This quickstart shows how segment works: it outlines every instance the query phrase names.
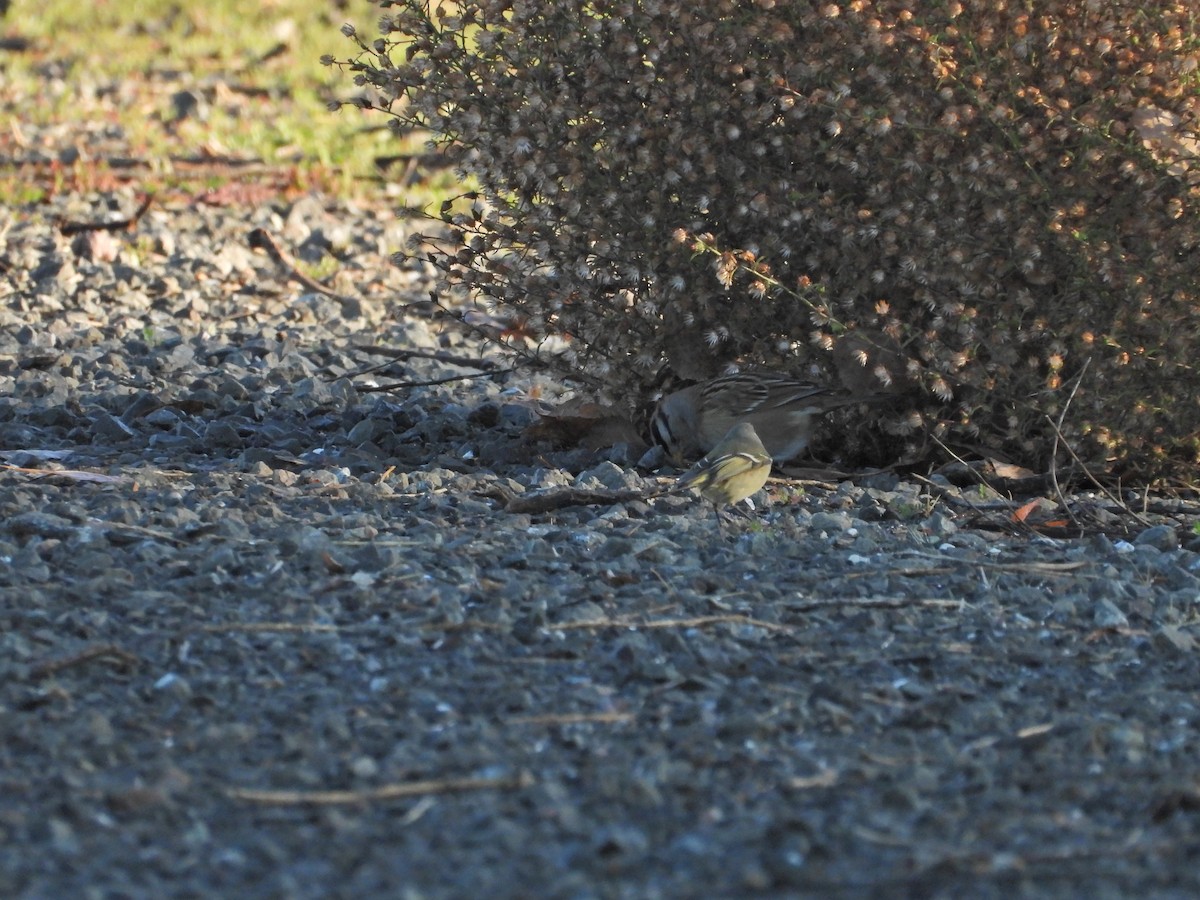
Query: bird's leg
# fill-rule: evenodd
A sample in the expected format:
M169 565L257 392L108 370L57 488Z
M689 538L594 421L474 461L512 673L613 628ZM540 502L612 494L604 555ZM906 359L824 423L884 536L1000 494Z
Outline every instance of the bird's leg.
M745 505L739 503L729 507L725 512L728 521L732 521L735 514L739 519L748 520L755 518L752 513L755 509L753 503L747 500Z

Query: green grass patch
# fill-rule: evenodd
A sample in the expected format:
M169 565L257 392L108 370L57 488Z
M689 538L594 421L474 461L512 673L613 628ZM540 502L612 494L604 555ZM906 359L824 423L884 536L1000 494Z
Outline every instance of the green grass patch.
M0 27L5 37L26 39L28 48L0 55L0 116L15 123L11 133L0 137L0 201L27 202L64 190L92 187L115 174L148 189L188 191L247 177L247 170L221 169L221 160L259 160L254 177L261 179L264 167L286 170L285 182L293 188L316 188L358 196L380 193L395 202L421 206L433 201L440 191L424 184L389 190L375 159L424 149L420 136L400 142L384 129L385 119L348 107L330 112L328 102L353 96L360 90L340 68L320 65L323 54L345 59L357 48L338 31L345 20L372 32L378 9L365 2L353 2L344 13L327 0L215 0L194 4L154 0L16 0ZM80 164L106 169L104 176L79 171ZM211 160L208 171L195 172L193 162ZM112 163L127 157L138 164L123 168Z

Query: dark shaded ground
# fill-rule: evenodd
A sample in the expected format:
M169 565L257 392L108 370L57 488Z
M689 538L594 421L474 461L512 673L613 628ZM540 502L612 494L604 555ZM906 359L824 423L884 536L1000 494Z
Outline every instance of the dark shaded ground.
M49 210L8 211L0 245L0 564L0 895L8 897L323 896L810 897L1190 897L1200 893L1197 618L1200 556L1178 544L1191 522L1165 514L1124 540L1057 541L980 528L965 492L930 498L917 485L775 487L769 509L721 532L703 504L675 497L528 516L502 512L497 486L519 493L562 485L623 488L644 483L631 465L521 444L532 395L561 389L536 375L509 375L371 394L354 371L389 360L379 349L478 353L466 338L399 313L400 303L424 296L422 276L386 267L396 224L318 199L246 213L159 208L110 251L58 237ZM352 306L293 291L245 239L257 224L291 247L339 254ZM403 358L372 378L381 382L473 374L473 368ZM99 214L98 199L79 198L76 214Z

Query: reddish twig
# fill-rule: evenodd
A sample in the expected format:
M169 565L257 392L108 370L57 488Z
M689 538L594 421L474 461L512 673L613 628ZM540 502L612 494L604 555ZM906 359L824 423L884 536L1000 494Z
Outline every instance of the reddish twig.
M129 218L104 222L74 222L60 219L58 225L60 233L67 236L94 231L112 231L131 230L150 207L153 201L153 194L145 194L139 206Z
M88 647L72 655L44 661L33 666L29 673L36 678L42 678L95 659L109 659L121 667L132 667L140 661L137 656L115 644L110 643Z
M296 281L309 290L331 298L342 304L355 304L359 302L353 298L340 294L300 271L294 259L277 245L271 236L263 228L255 228L248 236L249 245L254 249L262 249L280 267L285 270L289 278Z

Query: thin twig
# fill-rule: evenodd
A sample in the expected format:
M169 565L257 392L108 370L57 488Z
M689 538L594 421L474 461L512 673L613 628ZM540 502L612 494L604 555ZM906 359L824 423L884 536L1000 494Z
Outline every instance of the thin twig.
M38 479L46 479L55 476L74 482L113 483L122 483L129 480L129 476L119 475L109 475L105 473L66 469L44 469L18 466L7 464L0 464L0 470L28 475Z
M134 667L140 660L136 655L115 644L110 643L92 646L69 656L45 661L34 665L30 670L31 677L39 678L54 674L68 668L74 667L96 659L107 659L121 667Z
M777 631L792 631L796 626L755 619L749 616L738 614L725 614L672 619L642 620L635 618L589 620L574 622L547 624L546 629L551 630L569 630L619 628L643 629L696 628L717 624L737 624Z
M968 464L952 450L934 435L930 435L931 439L976 477L981 485L991 490L995 490L984 477ZM1005 524L1023 529L1032 534L1038 533L1033 527L1023 520L1014 519L1010 516Z
M263 228L254 228L247 238L252 249L263 249L273 261L287 272L288 276L309 290L331 298L345 306L359 303L357 299L338 293L300 271L294 259L284 252Z
M250 789L246 788L227 788L226 793L230 798L271 805L348 805L441 794L487 790L518 790L528 788L535 782L531 774L523 771L515 777L503 778L478 778L431 780L385 785L377 788L356 791L344 790L312 791Z
M761 620L743 614L722 614L684 618L646 619L632 616L613 619L594 619L571 622L548 623L542 627L548 631L599 630L612 628L638 630L702 628L712 625L740 625L778 632L794 632L800 625ZM970 606L966 601L899 597L878 598L837 598L786 603L783 607L790 612L803 612L844 607L861 608L889 608L926 607L944 609L959 609ZM468 621L449 626L454 630L505 630L495 623ZM438 630L450 630L445 624L437 624Z
M1060 504L1076 527L1082 532L1083 528L1063 493L1057 477L1057 454L1060 438L1066 446L1066 441L1062 437L1062 427L1067 413L1081 385L1092 358L1087 357L1063 406L1056 425L1047 415L1047 420L1051 422L1055 435L1049 462L1049 474L1054 491Z
M259 633L295 633L318 632L337 632L341 630L339 626L331 624L311 623L258 622L256 623L228 623L200 626L192 630L208 633L225 633L236 632Z
M874 608L885 608L925 607L939 609L958 609L969 606L965 601L928 598L891 597L874 597L870 598L832 598L816 600L809 600L786 604L785 608L790 612L798 611L804 612L843 607L876 609Z
M107 522L95 519L90 519L89 524L101 527L105 530L116 534L135 535L178 545L186 545L190 540L159 530L125 523Z
M657 489L591 490L567 488L517 494L497 483L492 490L505 501L504 511L510 513L522 513L537 514L574 506L612 505L646 499L658 495Z
M1056 563L1025 562L1019 563L998 563L981 560L962 559L946 556L935 555L927 558L943 560L957 564L959 568L983 568L996 571L1047 575L1070 575L1092 564L1087 561ZM852 571L846 574L847 578L873 577L883 574L911 577L927 577L951 573L958 570L954 567L946 566L915 568L878 568L865 571Z
M478 378L486 378L501 374L505 374L518 371L518 366L511 367L428 380L401 382L396 382L382 385L356 386L356 390L360 393L378 392L419 387L425 387Z
M1002 864L1006 873L1020 872L1025 877L1031 877L1032 872L1055 866L1062 875L1066 863L1090 863L1093 867L1098 863L1126 859L1133 855L1158 859L1173 856L1178 858L1191 851L1191 847L1181 854L1179 844L1173 841L1142 842L1131 838L1118 843L1053 847L1004 857ZM991 852L947 852L939 857L920 860L916 866L918 874L926 872L951 873L966 873L974 879L999 872L997 856Z
M459 356L439 351L427 351L403 349L364 344L353 346L356 351L378 355L390 356L393 360L414 358L430 360L458 366L489 370L497 368L500 364L494 360Z
M594 723L609 724L622 724L634 721L636 716L629 713L607 712L603 713L548 714L512 717L504 721L508 724L537 725L564 725Z
M153 203L153 194L145 194L137 209L130 217L124 219L101 222L83 222L59 220L58 227L61 234L68 236L91 231L115 231L130 230L148 210Z
M1067 409L1080 385L1083 374L1087 368L1086 362L1057 423L1046 417L1055 433L1055 442L1051 459L1052 468L1060 439L1063 446L1091 482L1114 503L1121 509L1145 526L1150 526L1149 521L1126 505L1110 491L1096 478L1091 473L1086 465L1063 435L1061 428ZM1066 503L1059 492L1060 501L1066 508ZM1073 522L1076 517L1072 516Z
M929 438L936 444L955 461L959 463L970 475L974 476L980 485L990 489L995 490L979 472L969 463L942 441L935 435L930 434Z
M965 507L990 524L995 520L987 514L994 511L1008 512L1010 516L995 523L1000 527L1007 529L1011 525L1011 513L1018 507L1014 502L1006 500L998 500L985 503L976 503L963 493L943 486L917 473L912 473L909 477L921 484L940 501L954 507Z

